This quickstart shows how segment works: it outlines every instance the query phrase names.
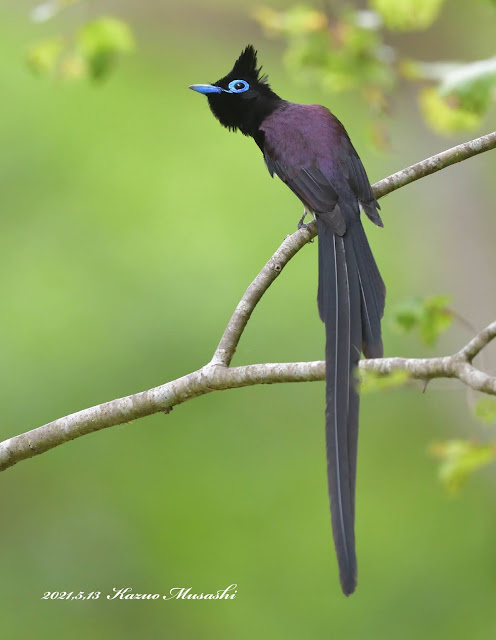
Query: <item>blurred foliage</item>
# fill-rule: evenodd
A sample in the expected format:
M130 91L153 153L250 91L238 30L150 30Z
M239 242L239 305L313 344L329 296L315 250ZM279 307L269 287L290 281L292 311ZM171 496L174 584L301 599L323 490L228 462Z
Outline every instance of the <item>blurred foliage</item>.
M373 130L381 129L379 117L388 113L391 92L402 79L420 83L418 100L426 122L436 132L447 135L477 128L494 100L496 84L495 58L465 64L453 63L428 64L402 57L400 51L387 42L388 32L403 32L423 30L431 26L438 16L445 0L370 0L370 10L352 10L346 5L336 17L307 6L296 6L279 12L266 6L256 10L254 16L269 36L282 38L287 44L286 62L289 69L298 76L316 79L326 90L341 92L360 90L374 117ZM373 136L382 142L385 136Z
M474 412L477 417L484 422L488 424L496 423L496 399L489 397L483 397L479 398L474 407Z
M462 487L473 472L483 467L492 462L496 459L496 447L491 444L481 444L458 439L435 444L431 446L431 453L442 461L439 470L439 477L447 491L453 494L459 492Z
M83 79L102 80L108 76L122 55L132 53L135 49L135 42L131 27L125 22L114 17L104 16L84 22L73 34L58 35L33 45L28 49L27 60L29 68L38 75L50 75L65 79ZM81 1L79 0L59 0L38 5L32 13L33 20L40 22L51 19L64 9Z
M115 18L106 17L89 22L80 29L76 39L77 48L81 51L82 56L86 63L90 76L95 79L99 79L105 77L115 64L120 55L132 52L134 48L134 40L131 30L127 24Z
M409 379L408 371L394 371L386 375L372 371L360 370L360 393L365 393L390 390L403 386Z
M297 7L282 14L266 7L256 11L255 15L259 22L265 26L270 33L278 33L292 40L292 45L288 51L287 60L289 68L306 74L310 73L317 76L325 88L346 91L359 88L366 84L388 89L392 86L393 78L387 64L387 51L383 46L378 32L364 20L359 20L360 13L345 11L339 24L331 25L324 14L304 7Z
M395 327L402 333L408 333L417 329L422 340L426 344L430 346L434 345L441 334L450 327L453 321L453 313L448 306L451 301L451 297L444 295L438 295L425 298L417 297L410 298L402 302L393 312L392 316Z
M392 49L384 44L379 28L381 22L379 17L371 11L353 11L345 8L338 21L332 21L324 13L307 7L297 6L282 12L264 7L255 11L255 19L262 25L269 35L282 37L289 43L285 60L291 72L305 78L309 75L320 83L324 89L342 92L361 89L369 104L378 112L382 112L385 106L385 92L393 88L395 81L395 75L393 67L394 55Z
M454 131L464 129L474 129L478 127L494 99L496 84L496 57L465 64L416 63L411 61L405 63L403 68L407 76L416 79L433 80L438 83L436 87L425 87L420 94L420 104L425 117L433 129L440 133L448 134Z
M336 18L309 6L299 5L280 11L264 6L254 10L254 16L270 36L284 38L288 44L286 63L293 73L304 78L310 77L319 82L325 90L338 92L361 91L363 98L372 111L371 138L376 147L388 150L388 141L382 117L388 113L391 92L402 78L421 83L418 100L426 122L436 132L447 135L460 131L477 129L493 101L496 84L495 58L466 64L444 63L429 64L402 58L398 50L386 42L388 31L406 32L426 29L436 20L445 0L370 0L369 10L355 10L346 5ZM129 24L115 18L103 17L84 23L73 36L60 33L29 48L27 59L29 68L38 74L51 74L66 79L101 79L108 76L121 55L134 51L134 39ZM31 13L34 22L46 22L82 0L50 0L36 6Z
M392 30L407 31L424 29L430 26L438 16L441 8L445 0L371 0L370 4L373 9L378 12L387 27Z
M30 68L33 72L40 74L53 73L60 58L61 53L64 49L64 38L56 37L45 41L44 41L30 48L27 57L27 61Z
M457 316L449 307L452 297L444 295L438 295L425 298L413 297L402 302L393 312L392 316L394 325L399 332L409 333L417 329L422 342L431 347L436 343L441 334L451 326L455 317L467 324L465 320ZM447 490L453 493L459 491L471 473L495 460L495 447L466 440L459 439L444 443L432 445L432 453L442 460L439 471L440 478ZM486 423L491 423L496 420L496 399L483 397L476 404L474 408L475 415ZM373 386L385 382L380 379L376 381L372 379L371 390L382 390L388 388L386 376L386 381L383 387ZM368 390L367 379L363 390ZM398 384L402 383L401 378Z
M441 134L450 134L455 131L476 129L480 125L481 115L472 110L464 108L455 96L446 97L440 94L436 88L426 87L420 93L419 98L421 109L427 122L433 130Z

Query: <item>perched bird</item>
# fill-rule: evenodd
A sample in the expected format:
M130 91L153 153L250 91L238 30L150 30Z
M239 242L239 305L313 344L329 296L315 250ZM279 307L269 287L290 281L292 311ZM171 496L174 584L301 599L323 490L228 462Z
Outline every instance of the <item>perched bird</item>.
M348 595L355 591L357 578L354 524L359 401L355 371L362 351L367 358L383 357L381 323L385 302L385 287L370 248L360 220L360 207L374 224L383 227L378 211L379 207L361 161L340 121L324 106L297 104L281 99L270 87L267 76L261 74L255 49L250 44L243 51L228 74L213 84L195 84L188 88L207 96L211 111L223 126L253 138L262 152L270 175L277 175L304 204L304 214L299 227L308 213L316 218L319 243L318 310L326 332L326 440L328 479L333 534L343 592Z

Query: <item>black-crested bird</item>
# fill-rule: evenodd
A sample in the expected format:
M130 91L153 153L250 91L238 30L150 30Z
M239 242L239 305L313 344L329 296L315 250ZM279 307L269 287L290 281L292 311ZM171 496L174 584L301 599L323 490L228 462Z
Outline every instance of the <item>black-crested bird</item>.
M207 96L211 111L223 126L253 138L261 150L271 176L277 175L304 204L304 217L309 213L316 217L319 245L318 310L326 332L326 440L328 479L333 534L343 592L348 596L356 589L357 571L355 548L355 495L359 402L355 371L362 351L367 358L382 357L381 323L385 302L385 287L369 246L360 218L360 207L376 226L383 226L378 211L379 207L361 161L340 121L324 106L297 104L283 100L271 89L266 76L262 76L255 49L250 44L243 51L228 74L213 84L196 84L189 87Z

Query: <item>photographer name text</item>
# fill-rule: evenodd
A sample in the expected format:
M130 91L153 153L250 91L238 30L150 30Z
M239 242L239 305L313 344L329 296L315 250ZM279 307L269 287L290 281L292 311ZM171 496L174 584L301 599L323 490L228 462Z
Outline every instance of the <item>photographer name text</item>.
M193 592L192 587L173 587L166 594L154 593L135 593L131 587L114 587L110 593L103 593L99 591L83 592L67 591L48 591L44 593L41 599L50 600L96 600L100 599L115 600L231 600L235 598L237 593L237 584L232 584L224 589L220 589L214 592L200 593Z

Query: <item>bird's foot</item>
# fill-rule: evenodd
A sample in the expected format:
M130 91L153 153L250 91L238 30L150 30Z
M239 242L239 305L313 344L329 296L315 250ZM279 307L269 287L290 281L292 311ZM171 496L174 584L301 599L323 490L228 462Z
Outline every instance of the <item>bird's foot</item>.
M308 224L304 223L305 217L306 219L307 213L305 209L303 215L298 222L297 227L298 231L299 230L302 228L307 228L308 226Z
M305 208L303 215L299 221L298 220L297 229L299 230L303 228L308 228L310 224L304 223L305 218L307 217L308 213ZM313 243L314 240L312 239L308 241L311 243Z
M302 229L303 228L307 229L309 226L309 224L303 222L306 216L306 214L304 214L304 215L299 221L297 226L298 230ZM309 243L313 243L315 239L311 239L310 241L309 239Z

